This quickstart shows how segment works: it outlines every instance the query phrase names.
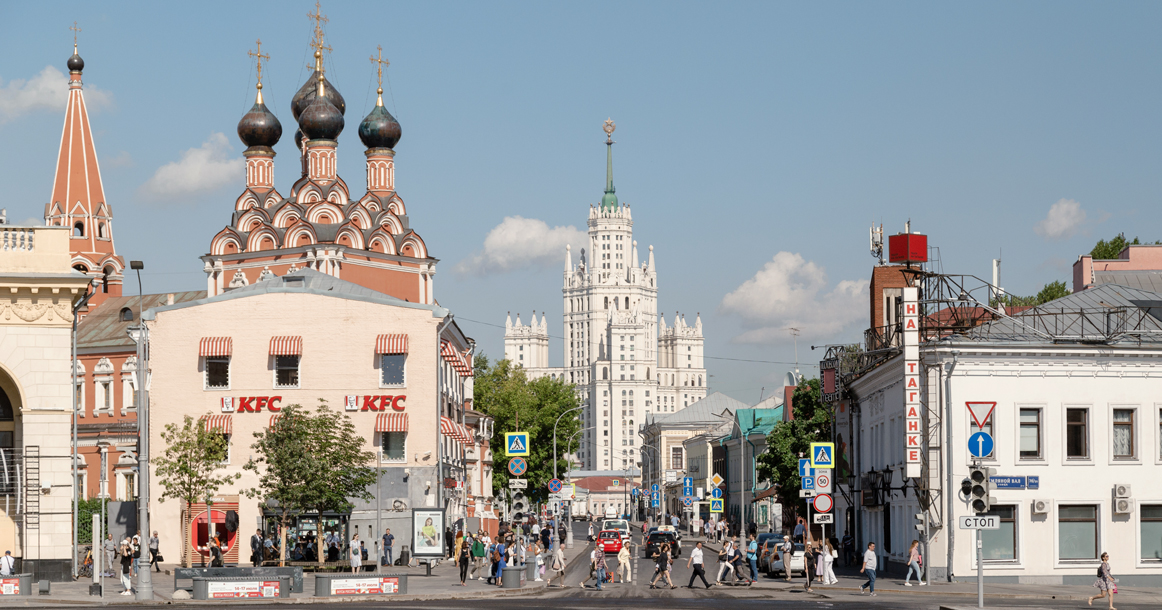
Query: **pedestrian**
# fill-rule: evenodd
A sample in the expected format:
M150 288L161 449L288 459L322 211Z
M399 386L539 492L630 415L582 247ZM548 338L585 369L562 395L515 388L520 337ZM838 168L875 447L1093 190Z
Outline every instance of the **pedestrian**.
M715 584L722 584L722 581L727 571L732 571L733 569L729 560L731 553L731 544L728 539L723 545L719 552L718 557L719 565Z
M871 596L876 596L875 589L877 558L875 551L876 545L874 542L870 542L864 555L863 562L860 572L865 574L868 579L867 583L861 584L859 588L861 595L866 588L870 591Z
M450 527L446 527L444 535L444 544L445 546L444 555L447 559L453 557L453 550L454 538L453 533Z
M546 570L546 565L548 561L548 551L539 538L534 538L533 547L536 565L536 577L535 581L543 583Z
M265 560L275 560L279 559L279 550L274 541L274 535L266 537L263 544L263 548L260 552L261 557Z
M252 566L257 567L261 564L261 557L263 550L263 534L261 529L257 529L255 534L250 539L251 556L250 557Z
M726 527L725 521L719 521L716 525L716 541L721 543L724 539Z
M467 577L471 551L472 539L470 534L462 539L458 549L457 562L459 566L461 586L467 586L465 581Z
M671 516L671 524L676 530L678 529L680 525L680 520L677 514Z
M835 562L838 554L829 539L825 545L823 558L824 562L824 568L820 578L821 583L827 585L833 585L838 583L833 568Z
M151 566L155 568L156 572L160 573L159 558L160 558L159 549L159 540L158 531L154 530L149 542L150 563L147 567Z
M703 525L704 537L707 541L711 540L714 524L713 520L707 520Z
M349 557L351 572L355 573L359 572L362 565L362 559L361 546L358 534L355 534L352 539L350 544Z
M697 542L688 559L687 567L693 570L687 588L693 588L693 584L696 577L701 579L706 589L709 589L712 585L705 579L704 563L703 542Z
M105 570L103 576L113 577L114 573L114 562L118 546L114 541L111 533L107 535L102 547L104 554L105 562L103 566Z
M0 576L10 576L14 574L14 560L10 550L6 550L5 555L0 558Z
M546 584L546 587L551 586L554 579L559 579L560 581L558 586L563 587L567 586L564 579L566 566L562 548L559 544L555 548L552 554L552 559L550 564L550 568L552 572Z
M747 531L748 535L757 536L757 525L755 521L752 520L748 522Z
M141 554L141 533L139 529L136 534L132 538L133 555L132 568L132 575L135 579L138 573Z
M472 540L471 551L472 564L473 564L469 579L478 579L482 577L477 576L477 572L483 569L484 562L487 548L482 539L483 533L481 530L476 538Z
M223 554L219 539L216 536L208 541L208 545L211 558L211 567L224 567L223 558Z
M632 583L631 556L628 544L623 544L617 556L618 565L617 572L622 578L623 583Z
M600 587L600 579L597 573L598 555L604 556L604 553L602 549L595 545L590 554L589 570L589 574L580 586L585 589L590 579L598 578L598 587Z
M750 579L752 583L757 582L758 570L757 564L758 556L758 546L755 533L751 533L748 537L748 543L747 547L746 558L749 563L751 576Z
M791 561L793 557L794 548L790 535L784 535L782 544L780 550L782 554L783 566L785 574L785 580L788 582L792 582Z
M124 596L132 594L132 585L131 578L133 559L133 551L131 539L127 538L122 541L120 550L121 556L120 562L121 564L121 582L123 586L123 590L120 594Z
M817 581L822 580L822 575L824 571L824 562L823 543L819 541L815 541L815 578Z
M599 591L603 589L603 583L608 579L608 568L604 550L598 549L596 551L596 559L595 568L597 580L596 589Z
M390 528L386 528L382 538L382 544L384 551L384 557L381 564L385 566L390 566L394 564L393 553L393 549L394 537L391 533Z
M805 526L805 522L803 518L799 517L795 526L793 534L793 541L796 543L804 543Z
M546 523L542 528L540 532L540 537L542 545L546 550L550 549L552 545L552 530L551 532L550 524Z
M729 559L735 574L735 583L741 582L750 582L746 575L745 558L745 549L736 536L732 540L732 551Z
M807 543L804 548L804 554L803 558L804 562L805 579L804 592L813 592L811 585L816 573L816 552L814 543Z
M927 584L923 580L920 564L922 560L918 546L918 540L913 540L909 549L908 556L908 569L906 575L905 586L912 586L910 580L914 571L920 586Z
M508 546L502 541L498 541L495 546L494 554L495 566L495 572L494 577L496 586L502 586L503 571L507 564L507 559Z
M1104 597L1108 597L1108 606L1109 610L1115 610L1113 603L1113 597L1117 591L1116 582L1112 575L1111 569L1108 561L1109 559L1108 553L1103 552L1100 557L1101 564L1097 571L1098 577L1093 586L1097 588L1102 592L1099 595L1088 598L1087 602L1091 607L1093 601Z
M595 540L595 524L591 521L588 525L588 531L587 540L591 542Z
M671 590L676 588L671 581L669 573L670 559L670 547L669 543L663 543L655 555L656 561L656 571L654 577L651 582L650 587L652 589L658 588L655 584L664 577Z

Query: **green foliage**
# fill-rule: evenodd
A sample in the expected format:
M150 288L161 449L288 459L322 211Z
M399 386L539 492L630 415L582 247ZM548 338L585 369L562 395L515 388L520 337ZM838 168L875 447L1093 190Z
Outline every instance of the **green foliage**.
M580 435L573 436L580 428L579 410L561 416L580 405L572 384L545 376L529 382L524 369L506 360L500 360L490 364L487 356L479 355L475 358L474 408L493 418L495 422L493 437L490 442L494 459L493 479L494 493L500 494L508 486L509 474L507 469L508 457L505 451L505 432L529 432L530 455L526 458L530 469L522 477L530 482L525 495L533 501L545 501L548 495L547 484L553 475L553 426L560 419L556 426L558 451L557 463L558 475L563 476L570 468L569 461L559 458L579 448Z
M78 503L78 544L92 544L92 515L96 514L100 515L102 504L107 504L108 499L93 498L86 500L80 500Z
M793 395L793 420L778 423L767 438L767 451L758 456L758 478L780 486L776 496L784 506L797 506L801 515L806 512L806 501L799 498L800 480L798 468L798 459L809 457L810 443L815 442L830 442L832 421L830 409L821 402L821 381L814 378L800 382Z
M1005 307L1028 307L1037 306L1068 295L1071 293L1064 281L1054 281L1044 285L1042 289L1034 296L1022 297L1010 294L1005 294L1002 300ZM998 304L998 299L992 299L990 303L994 307Z
M286 548L285 533L295 512L348 512L353 506L351 498L370 500L374 497L367 488L376 481L376 469L367 465L375 458L374 452L362 450L366 441L346 414L331 410L324 400L320 400L320 408L313 414L297 404L284 407L273 428L254 433L255 441L250 447L257 453L243 467L259 476L259 485L244 492L248 497L277 502L280 515L282 536L281 551L284 555Z
M1108 241L1100 239L1091 251L1090 256L1095 260L1105 260L1116 259L1122 250L1128 245L1139 245L1139 240L1136 236L1131 242L1126 240L1124 233L1120 233L1116 236Z

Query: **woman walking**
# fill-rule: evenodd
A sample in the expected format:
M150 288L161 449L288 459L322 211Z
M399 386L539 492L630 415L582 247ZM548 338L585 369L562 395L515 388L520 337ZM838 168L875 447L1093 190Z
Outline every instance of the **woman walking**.
M355 534L352 538L349 551L349 555L351 572L355 573L359 572L362 565L362 551L359 539L359 535Z
M563 587L567 586L564 581L565 571L565 561L561 545L557 545L553 550L550 568L552 572L546 583L546 587L551 587L554 579L560 579L558 586Z
M1109 610L1116 610L1113 605L1113 596L1116 592L1116 585L1108 562L1109 558L1108 553L1103 552L1100 557L1101 559L1101 564L1098 570L1098 577L1093 586L1097 588L1102 592L1099 595L1088 598L1087 602L1091 607L1093 601L1108 596L1108 606Z
M914 571L920 587L926 584L923 580L920 565L922 559L918 547L918 540L913 540L909 549L908 556L908 569L904 586L912 586L910 580Z
M656 583L663 578L672 590L676 588L671 581L669 572L670 562L670 547L669 543L664 543L659 551L656 555L656 572L650 586L651 590L657 588Z
M719 567L715 584L721 585L723 577L730 571L734 570L730 561L733 548L731 543L728 539L724 544L718 555Z
M121 545L120 551L121 557L120 561L121 565L121 582L123 586L123 590L120 594L124 596L133 594L132 587L131 576L133 557L133 551L130 539L125 539Z
M466 586L466 582L470 560L472 543L471 534L459 540L460 542L457 557L457 561L459 566L461 586Z
M804 547L804 556L803 556L805 576L805 586L804 590L807 592L813 592L811 587L816 571L816 565L815 560L816 558L815 543L807 543Z
M827 540L824 550L823 557L823 561L824 569L820 577L821 583L827 585L833 585L839 583L833 570L834 563L838 556L837 550L833 547L831 541Z

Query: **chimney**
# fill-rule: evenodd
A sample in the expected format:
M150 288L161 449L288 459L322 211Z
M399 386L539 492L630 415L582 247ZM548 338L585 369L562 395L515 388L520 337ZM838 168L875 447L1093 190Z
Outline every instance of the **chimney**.
M169 305L173 305L175 301L173 293L168 293L166 296L166 304Z

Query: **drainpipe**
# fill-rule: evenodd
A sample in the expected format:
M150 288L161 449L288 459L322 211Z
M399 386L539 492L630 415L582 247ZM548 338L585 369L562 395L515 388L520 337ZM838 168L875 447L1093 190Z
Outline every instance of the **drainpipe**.
M944 376L945 388L944 402L945 410L944 423L946 434L946 439L944 451L945 455L946 481L945 495L947 499L946 514L943 525L948 537L947 564L947 581L952 583L953 575L953 563L955 543L955 529L952 525L955 495L953 466L950 462L952 454L952 400L951 377L957 363L959 351L951 351L952 361L944 365L945 378Z

